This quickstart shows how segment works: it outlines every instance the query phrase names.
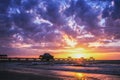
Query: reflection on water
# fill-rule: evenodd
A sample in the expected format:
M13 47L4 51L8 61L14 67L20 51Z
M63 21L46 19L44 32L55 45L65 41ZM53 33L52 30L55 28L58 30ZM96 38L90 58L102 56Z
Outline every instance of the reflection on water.
M63 80L120 80L120 77L119 76L111 75L99 74L85 73L74 72L64 71L54 71L57 76L61 78L62 76Z
M75 73L75 78L78 80L120 80L120 77L118 76L109 75L101 74L95 74L81 73Z
M60 80L120 80L120 76L110 75L103 74L99 74L98 71L101 72L108 71L106 72L110 71L115 70L119 71L120 69L115 67L115 68L113 67L109 69L109 68L93 67L85 67L69 66L65 66L53 65L55 66L51 65L33 65L31 66L27 64L28 65L24 64L23 65L11 64L6 64L8 65L7 68L3 67L1 69L3 70L4 68L9 71L21 73L30 73L35 75L48 76L60 78ZM87 73L88 72L91 72L89 71L94 71L94 73ZM82 71L86 71L87 72L86 73L81 73Z
M82 73L76 73L75 77L79 80L86 80L86 76Z
M93 77L85 75L87 74L81 73L76 73L75 78L78 80L102 80L104 79L99 79L93 76Z

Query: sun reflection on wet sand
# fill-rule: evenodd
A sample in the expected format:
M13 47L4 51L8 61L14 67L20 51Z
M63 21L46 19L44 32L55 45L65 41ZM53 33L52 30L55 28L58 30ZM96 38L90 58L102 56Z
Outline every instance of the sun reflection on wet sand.
M111 75L100 74L96 74L84 73L75 73L75 78L78 80L119 80L120 78L120 77Z
M99 74L95 74L91 73L93 74L89 73L82 73L76 72L62 71L53 71L58 77L63 79L64 80L120 80L120 77L118 76L113 75Z
M86 80L86 78L85 74L81 73L76 73L75 77L79 80Z

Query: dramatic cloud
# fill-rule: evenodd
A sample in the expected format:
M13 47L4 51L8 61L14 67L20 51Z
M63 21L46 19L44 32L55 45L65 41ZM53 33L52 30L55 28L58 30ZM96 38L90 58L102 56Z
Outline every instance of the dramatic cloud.
M116 39L118 43L120 40L120 0L0 0L0 44L1 48L8 49L8 47L13 49L19 48L22 49L22 48L27 49L37 49L46 48L50 49L59 48L74 47L93 48L100 47L98 48L105 47L118 47L120 46L114 46ZM13 50L13 52L17 52L15 51Z

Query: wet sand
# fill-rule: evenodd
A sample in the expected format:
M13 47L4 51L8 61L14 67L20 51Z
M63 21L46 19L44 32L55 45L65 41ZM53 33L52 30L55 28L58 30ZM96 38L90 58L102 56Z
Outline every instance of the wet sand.
M0 71L0 80L120 80L120 77L116 76L109 75L99 74L95 74L81 73L72 72L64 71L58 71L60 72L56 71L55 72L57 73L53 73L50 75L49 75L45 74L47 75L43 74L38 75L31 73L24 73L20 72L8 71Z
M106 72L107 70L108 69L108 71L111 72L111 70L118 72L119 72L119 68L118 66L114 68L113 67L109 69L107 67L103 66L106 68L96 67L79 67L67 65L68 66L64 65L41 65L37 64L39 65L34 65L30 63L4 63L0 65L0 80L120 80L120 76L116 75L112 75L109 73L109 74L105 74L104 71ZM103 72L103 74L102 74L99 72ZM116 69L117 67L117 71Z
M21 73L8 71L0 71L0 80L62 80L60 78L52 77L49 76L48 78L48 76L36 75L28 73Z

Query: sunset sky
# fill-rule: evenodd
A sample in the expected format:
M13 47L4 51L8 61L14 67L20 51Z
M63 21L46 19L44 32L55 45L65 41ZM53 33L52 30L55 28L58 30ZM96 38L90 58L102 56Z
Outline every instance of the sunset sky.
M120 0L0 0L0 54L7 54L12 57L37 57L42 54L46 52L50 53L56 57L62 57L64 58L70 56L74 58L86 57L90 57L92 56L96 58L94 59L110 59L115 60L119 59L120 61Z

